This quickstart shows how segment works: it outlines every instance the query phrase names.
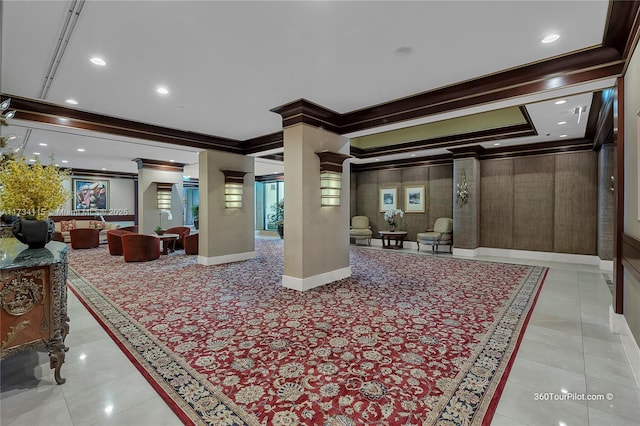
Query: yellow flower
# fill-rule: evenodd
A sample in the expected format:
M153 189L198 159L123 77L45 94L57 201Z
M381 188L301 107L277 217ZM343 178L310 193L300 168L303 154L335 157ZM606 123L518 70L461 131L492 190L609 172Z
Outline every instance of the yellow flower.
M68 178L69 173L58 169L52 164L43 166L38 158L33 165L28 164L24 158L5 163L0 170L0 210L6 214L24 217L33 217L39 220L47 218L51 212L58 208L70 198L70 192L63 187L64 180Z

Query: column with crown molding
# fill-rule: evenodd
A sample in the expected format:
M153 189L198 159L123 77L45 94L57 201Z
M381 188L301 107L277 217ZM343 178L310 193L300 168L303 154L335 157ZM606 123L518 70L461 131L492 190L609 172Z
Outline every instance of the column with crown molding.
M285 196L284 235L284 272L281 283L285 287L303 291L351 276L349 261L349 186L350 176L348 163L343 163L349 151L349 140L338 134L338 128L333 122L337 114L304 100L300 100L271 110L283 116ZM324 168L335 173L340 167L341 184L340 205L321 206L321 161L328 161L332 164ZM337 154L330 160L321 159L323 152Z

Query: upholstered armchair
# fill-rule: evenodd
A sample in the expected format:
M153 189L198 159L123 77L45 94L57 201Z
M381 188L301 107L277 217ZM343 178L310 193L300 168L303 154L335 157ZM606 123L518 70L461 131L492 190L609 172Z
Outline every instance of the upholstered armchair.
M369 218L366 216L354 216L351 222L350 237L354 239L356 244L358 240L367 240L369 245L371 245L372 231L369 225Z
M69 231L70 237L71 247L74 249L86 249L99 247L100 229L80 228L77 229L73 229Z
M175 249L184 249L184 238L190 234L190 227L179 226L177 227L173 227L165 230L165 234L178 234L179 236L175 243Z
M160 240L157 236L133 233L131 233L121 235L123 254L123 258L125 262L129 262L148 261L160 258Z
M117 229L115 230L111 230L107 231L107 240L109 252L112 255L123 255L123 252L121 236L126 234L130 234L134 232L123 229Z
M448 245L450 254L452 252L453 240L453 220L450 218L438 218L435 223L433 229L430 229L426 232L417 234L417 238L418 252L420 249L420 243L432 246L432 252L437 252L440 245Z
M190 234L184 238L184 249L186 255L198 255L199 249L199 234L198 233L194 234Z

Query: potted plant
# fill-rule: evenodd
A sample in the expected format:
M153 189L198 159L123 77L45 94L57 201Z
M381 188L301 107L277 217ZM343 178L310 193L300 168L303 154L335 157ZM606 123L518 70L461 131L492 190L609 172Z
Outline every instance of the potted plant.
M27 163L26 159L6 161L0 168L0 185L3 189L0 193L0 209L6 214L20 218L14 222L13 231L17 239L33 248L42 247L51 240L54 230L54 224L48 217L50 212L60 207L70 196L69 191L63 187L63 183L69 176L68 172L60 170L52 164L44 165L40 162L39 158L32 164Z
M158 235L163 235L165 232L166 231L159 226L156 226L154 230L154 232Z
M284 199L279 200L281 201L275 203L270 206L271 213L266 217L270 225L276 225L277 227L278 235L283 239L284 231L284 227L283 223L284 219Z
M195 229L199 229L199 205L193 205L191 208L193 219Z

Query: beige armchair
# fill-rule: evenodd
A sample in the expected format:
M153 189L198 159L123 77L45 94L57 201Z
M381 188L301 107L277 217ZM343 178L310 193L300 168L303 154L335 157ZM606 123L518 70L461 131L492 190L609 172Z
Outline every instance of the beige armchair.
M434 228L422 233L418 233L417 236L418 252L420 249L420 243L432 246L432 252L437 252L440 245L449 245L449 252L452 253L453 239L453 220L450 218L438 218L434 224Z
M351 221L350 236L352 238L356 241L356 245L358 240L368 240L368 245L371 245L372 231L369 225L369 220L367 216L354 216Z

